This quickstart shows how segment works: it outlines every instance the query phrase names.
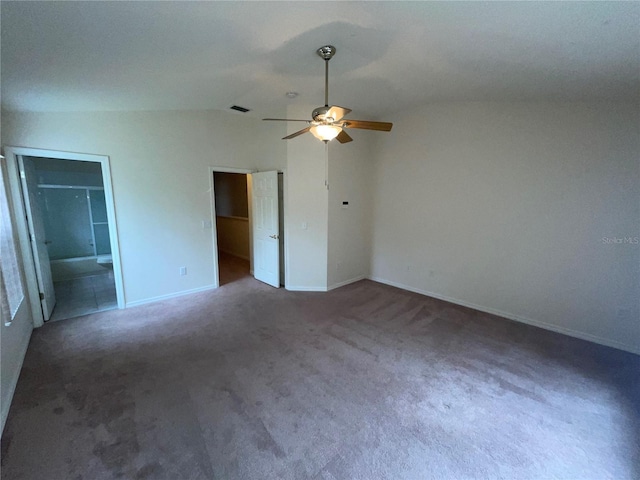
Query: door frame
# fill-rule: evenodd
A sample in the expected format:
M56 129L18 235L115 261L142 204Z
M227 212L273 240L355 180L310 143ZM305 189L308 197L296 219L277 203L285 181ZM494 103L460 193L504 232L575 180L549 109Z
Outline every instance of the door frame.
M252 193L251 174L260 172L260 169L250 169L221 166L209 166L210 198L212 230L213 251L214 283L216 289L220 286L219 281L218 247L217 238L214 182L214 175L216 172L221 173L235 173L246 174L249 181L247 190L248 198L250 265L250 273L253 277L253 222ZM284 244L283 242L284 255L281 255L281 271L284 272L285 283L285 287L289 277L288 272L289 265L288 256L287 207L287 194L286 169L272 169L283 175L282 189L283 199L282 209L284 213L280 219L281 227L284 234Z
M63 160L100 162L105 196L115 285L118 309L125 309L125 299L122 275L122 269L119 246L115 208L109 157L105 155L87 154L26 147L17 147L9 146L4 148L8 171L10 193L12 197L16 220L21 218L25 221L16 221L23 262L25 268L27 288L29 299L32 310L34 327L41 327L44 322L39 296L39 291L33 255L29 239L29 232L27 224L18 161L18 157L24 156L42 157Z

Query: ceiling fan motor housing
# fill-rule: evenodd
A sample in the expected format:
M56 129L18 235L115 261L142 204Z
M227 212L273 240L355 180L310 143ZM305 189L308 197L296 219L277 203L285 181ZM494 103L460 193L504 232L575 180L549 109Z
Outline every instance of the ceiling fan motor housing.
M323 122L332 122L336 119L330 118L332 117L327 117L327 113L330 109L332 107L325 106L321 106L323 107L318 107L314 109L312 113L312 117L314 121Z

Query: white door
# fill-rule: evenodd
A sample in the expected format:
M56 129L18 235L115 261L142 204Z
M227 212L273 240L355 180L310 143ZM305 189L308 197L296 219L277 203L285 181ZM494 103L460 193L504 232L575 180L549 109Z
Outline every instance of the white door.
M255 278L279 289L280 283L279 232L278 176L278 172L274 171L256 173L252 174L252 214L253 236L253 266Z
M27 219L35 265L44 321L49 320L56 302L46 238L44 223L36 198L37 186L37 180L35 176L35 167L30 159L23 157L19 157L20 174L22 185L24 201L27 213Z

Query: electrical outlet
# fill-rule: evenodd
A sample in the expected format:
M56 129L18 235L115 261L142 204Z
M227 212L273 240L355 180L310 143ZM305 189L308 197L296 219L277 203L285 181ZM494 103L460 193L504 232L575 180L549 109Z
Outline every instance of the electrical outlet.
M180 267L179 274L180 272L180 276L184 276L187 275L187 268L185 267Z

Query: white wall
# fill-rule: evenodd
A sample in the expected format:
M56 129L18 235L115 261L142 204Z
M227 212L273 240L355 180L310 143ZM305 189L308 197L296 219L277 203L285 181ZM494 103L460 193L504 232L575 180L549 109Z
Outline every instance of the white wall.
M371 156L371 142L374 135L385 135L379 132L349 131L354 141L342 145L334 140L329 145L328 253L328 285L331 289L369 276L370 243L371 184L373 173L373 160ZM344 209L343 202L348 202L348 206Z
M287 271L285 278L287 290L312 290L323 291L327 289L328 207L328 192L325 185L327 160L327 150L324 144L308 133L293 139L284 141L287 149L287 167L285 179L287 186L286 206L285 210L286 224L285 240L287 244L288 254L286 261ZM287 118L309 118L313 107L305 106L288 107ZM304 123L292 122L288 124L288 134L306 127Z
M139 303L167 296L211 287L215 281L212 229L202 229L201 220L212 220L211 213L209 166L225 166L266 170L284 168L286 161L286 146L280 139L284 131L284 126L229 113L210 111L177 112L26 113L3 112L2 124L3 144L8 145L108 155L110 159L123 270L126 304ZM180 277L178 269L186 265L188 274Z
M291 290L315 290L322 291L340 286L366 277L369 273L371 192L372 164L370 153L371 132L358 131L352 135L359 139L347 144L340 144L334 140L327 146L308 133L287 141L287 221L288 263L287 288ZM287 118L309 118L314 106L290 106L287 112ZM293 123L288 124L288 134L304 128L305 123ZM342 209L342 201L349 201L348 209Z
M374 189L372 278L606 344L640 352L640 245L610 243L602 238L640 237L640 142L638 105L621 103L564 104L542 103L468 103L428 106L395 117L392 134L378 137Z

